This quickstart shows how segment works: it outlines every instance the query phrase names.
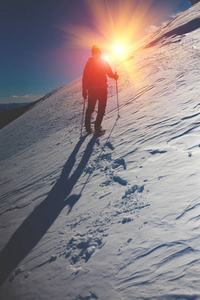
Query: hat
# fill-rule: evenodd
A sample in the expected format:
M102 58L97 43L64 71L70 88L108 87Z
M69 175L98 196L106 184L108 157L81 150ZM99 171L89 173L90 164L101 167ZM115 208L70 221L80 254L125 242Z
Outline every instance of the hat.
M97 45L93 45L92 48L92 56L94 56L94 54L98 54L101 55L102 54L101 51Z

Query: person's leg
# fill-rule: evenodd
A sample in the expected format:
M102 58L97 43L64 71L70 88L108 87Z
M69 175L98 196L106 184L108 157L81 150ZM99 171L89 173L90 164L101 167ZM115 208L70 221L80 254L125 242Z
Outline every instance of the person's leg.
M91 118L92 114L94 111L97 99L94 94L94 93L89 92L91 93L88 93L88 106L86 111L85 122L86 131L88 132L91 131Z
M95 131L97 131L101 130L101 125L105 112L107 101L107 89L103 89L101 90L100 90L98 98L98 111L96 120L95 125Z

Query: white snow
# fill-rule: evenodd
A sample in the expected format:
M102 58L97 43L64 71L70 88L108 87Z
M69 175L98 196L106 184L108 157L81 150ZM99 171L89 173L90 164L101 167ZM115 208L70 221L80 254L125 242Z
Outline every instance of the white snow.
M120 118L117 119L117 106L115 82L110 80L107 112L103 121L103 127L107 128L105 136L98 138L84 135L80 140L80 132L82 108L81 91L81 78L64 87L58 89L47 95L41 102L0 131L1 182L0 215L0 269L2 284L0 291L0 299L67 299L72 300L117 299L200 299L200 174L200 14L200 2L143 39L126 60L118 64L116 68L120 76L119 83Z

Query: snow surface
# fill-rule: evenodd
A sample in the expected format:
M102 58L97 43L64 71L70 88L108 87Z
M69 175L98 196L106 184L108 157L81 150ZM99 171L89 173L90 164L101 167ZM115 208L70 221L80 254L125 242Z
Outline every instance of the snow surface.
M53 91L34 107L0 131L1 180L0 221L0 269L2 286L0 292L0 299L68 299L72 300L117 299L200 299L200 190L199 186L200 150L200 2L146 37L138 44L127 60L118 64L116 68L120 76L119 83L120 119L117 115L115 82L110 79L108 104L103 126L107 129L105 135L100 138L84 135L80 140L80 132L82 108L81 91L81 78L66 86Z

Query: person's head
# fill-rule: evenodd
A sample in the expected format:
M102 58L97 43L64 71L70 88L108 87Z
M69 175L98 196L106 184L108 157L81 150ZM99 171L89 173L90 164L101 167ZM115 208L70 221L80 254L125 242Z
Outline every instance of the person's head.
M92 56L95 58L100 58L102 53L101 52L101 51L97 45L93 45L92 48Z

